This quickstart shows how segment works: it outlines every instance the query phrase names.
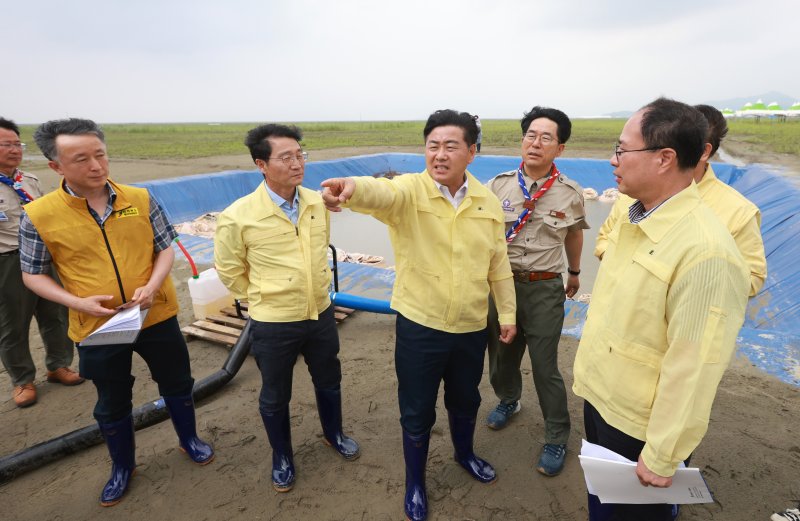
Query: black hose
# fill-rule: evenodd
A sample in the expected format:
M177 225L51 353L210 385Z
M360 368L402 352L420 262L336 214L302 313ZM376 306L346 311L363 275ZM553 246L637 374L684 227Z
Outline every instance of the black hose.
M97 423L91 425L38 444L0 459L0 484L4 484L25 473L68 455L73 454L104 442ZM238 373L250 351L250 321L248 321L220 370L195 383L192 394L195 402L203 400L224 386ZM134 422L134 428L138 430L158 423L169 417L162 397L147 403L132 411Z

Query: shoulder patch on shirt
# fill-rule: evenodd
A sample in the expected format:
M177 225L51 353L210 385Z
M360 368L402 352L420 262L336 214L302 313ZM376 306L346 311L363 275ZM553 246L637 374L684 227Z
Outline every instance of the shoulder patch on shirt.
M128 208L120 210L116 212L118 218L128 217L135 216L140 216L138 208L134 207L131 208Z

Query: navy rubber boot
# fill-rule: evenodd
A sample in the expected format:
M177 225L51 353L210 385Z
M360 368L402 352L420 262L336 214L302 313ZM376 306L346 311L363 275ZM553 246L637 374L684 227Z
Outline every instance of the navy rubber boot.
M465 470L477 480L484 483L493 483L497 478L495 471L489 463L475 455L473 451L473 442L476 420L476 416L458 416L452 413L448 412L449 423L452 441L455 451L454 458Z
M332 447L343 457L348 460L353 460L359 458L360 452L358 443L354 440L343 434L342 427L341 392L340 389L330 390L315 388L315 392L320 420L324 436L324 440L326 444Z
M180 449L185 453L196 463L203 465L210 463L214 458L214 451L212 447L197 436L194 403L191 395L186 396L170 397L163 397L165 403L170 415L175 430L178 436Z
M424 521L427 517L427 496L425 486L425 473L429 447L430 432L418 435L412 435L403 430L403 448L406 470L406 489L404 501L404 508L408 521Z
M111 476L102 491L100 498L100 504L105 507L113 506L120 502L128 488L130 479L135 471L135 446L133 421L132 416L128 415L122 419L111 423L98 423L101 432L105 440L112 462Z
M260 411L270 444L273 450L272 481L274 489L279 492L287 492L292 489L295 481L295 472L293 460L293 453L291 443L291 432L289 418L289 408L287 406L280 410L271 412Z

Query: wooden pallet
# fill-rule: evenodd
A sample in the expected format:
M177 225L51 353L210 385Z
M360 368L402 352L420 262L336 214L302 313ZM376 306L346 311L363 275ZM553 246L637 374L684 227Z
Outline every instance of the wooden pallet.
M232 347L237 341L247 321L248 316L246 304L242 304L242 313L245 319L239 318L234 307L222 308L219 314L209 315L203 320L196 321L181 330L187 340L198 338ZM336 306L334 310L336 322L340 323L353 313L354 309Z

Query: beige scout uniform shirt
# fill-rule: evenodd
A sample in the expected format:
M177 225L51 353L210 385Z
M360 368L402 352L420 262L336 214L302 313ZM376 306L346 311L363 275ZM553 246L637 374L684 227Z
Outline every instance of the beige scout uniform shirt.
M0 254L19 249L18 239L19 227L22 211L22 205L19 196L13 188L3 183L0 183ZM22 188L35 199L42 196L38 178L32 174L22 172ZM13 180L13 174L10 178Z
M508 257L513 270L564 273L567 268L564 251L564 241L569 228L589 229L585 219L584 203L581 186L562 174L536 203L533 214L517 236L508 246ZM518 182L517 170L500 173L486 184L501 202L507 231L512 226L523 210L524 196ZM524 178L530 195L533 196L548 177L545 177L535 182L526 175Z

